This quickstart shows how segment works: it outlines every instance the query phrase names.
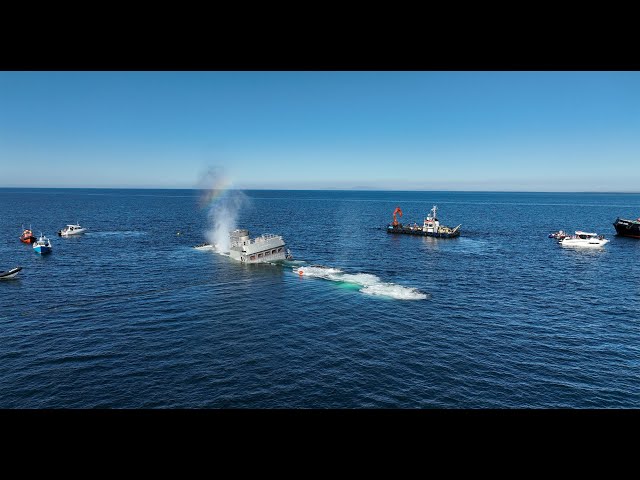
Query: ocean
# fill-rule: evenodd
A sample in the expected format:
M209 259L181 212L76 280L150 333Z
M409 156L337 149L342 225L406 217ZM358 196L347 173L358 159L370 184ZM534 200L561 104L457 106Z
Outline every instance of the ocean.
M0 270L23 266L16 279L0 281L0 408L279 408L389 408L412 409L453 408L640 408L640 240L616 237L612 224L617 217L640 217L640 194L332 191L248 191L235 225L249 229L252 236L268 232L282 235L296 260L282 264L243 265L213 251L192 248L206 240L211 224L208 207L201 207L197 190L69 189L0 189ZM453 227L461 223L461 237L447 240L385 233L396 205L403 209L402 223L420 222L435 204L442 224ZM584 251L563 248L546 235L558 229L595 231L611 240L603 249ZM43 257L18 240L23 226L52 239L53 253ZM78 222L89 229L85 235L63 239L55 233L67 224Z

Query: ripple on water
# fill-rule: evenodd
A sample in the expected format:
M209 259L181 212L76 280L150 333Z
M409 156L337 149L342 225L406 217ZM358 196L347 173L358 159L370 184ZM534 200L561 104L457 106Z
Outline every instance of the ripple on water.
M640 242L613 237L611 223L617 216L640 212L640 195L538 194L498 194L463 192L248 192L252 207L242 211L236 222L254 232L281 233L298 260L280 265L241 265L225 257L191 247L206 240L209 218L191 191L107 191L103 192L32 190L26 201L16 201L15 192L0 188L0 226L8 240L0 242L0 269L18 264L24 267L16 282L0 282L0 408L201 408L640 408L640 334L635 307L640 296L633 274L640 259ZM417 219L435 204L440 204L443 224L462 224L462 237L450 240L387 235L383 228L396 205L405 206L405 218ZM29 221L46 233L60 230L60 219L77 217L91 229L81 237L54 240L54 253L42 259L17 241L16 226ZM552 230L590 227L612 239L601 251L564 250L546 235Z

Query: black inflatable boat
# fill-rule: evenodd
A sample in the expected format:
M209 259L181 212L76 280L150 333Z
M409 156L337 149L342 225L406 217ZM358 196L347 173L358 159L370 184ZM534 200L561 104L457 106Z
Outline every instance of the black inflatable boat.
M0 280L5 279L9 279L15 277L22 269L22 267L16 267L10 270L0 272Z

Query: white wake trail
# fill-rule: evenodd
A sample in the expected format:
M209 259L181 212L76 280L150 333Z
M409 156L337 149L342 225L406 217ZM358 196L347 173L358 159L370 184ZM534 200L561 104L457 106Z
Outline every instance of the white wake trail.
M348 274L337 268L324 266L302 266L293 268L293 272L302 276L320 278L336 282L348 283L358 285L362 287L359 291L364 294L376 296L382 296L400 300L423 300L428 298L428 295L412 287L406 287L388 282L384 282L376 275L364 273Z

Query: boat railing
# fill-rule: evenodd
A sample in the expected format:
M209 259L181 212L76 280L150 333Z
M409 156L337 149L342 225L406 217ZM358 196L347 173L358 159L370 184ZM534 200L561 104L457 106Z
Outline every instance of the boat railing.
M265 242L272 239L281 239L283 238L279 235L271 234L264 234L260 236L253 239L251 239L246 243L249 244L263 243Z

